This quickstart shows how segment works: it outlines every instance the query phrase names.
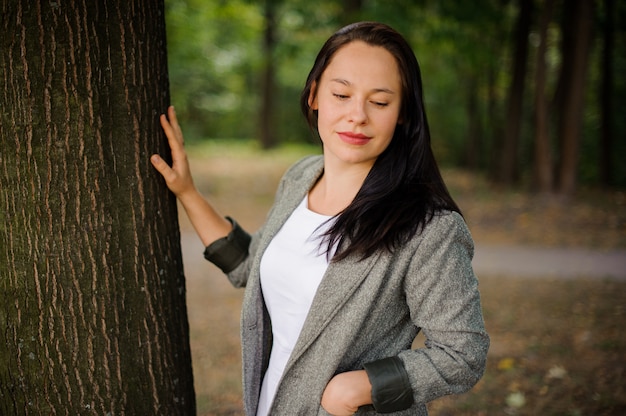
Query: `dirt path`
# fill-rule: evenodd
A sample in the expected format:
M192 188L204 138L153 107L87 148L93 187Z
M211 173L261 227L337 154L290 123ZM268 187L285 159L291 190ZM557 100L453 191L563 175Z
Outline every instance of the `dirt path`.
M523 277L554 278L585 278L626 280L626 250L609 250L601 251L577 248L548 248L477 244L475 250L473 265L477 275L499 275ZM192 231L184 231L181 236L183 254L186 265L198 266L204 262L197 237Z
M610 250L600 251L577 248L549 248L495 245L476 245L473 264L477 275L501 275L525 277L579 278L608 279L626 280L626 250Z

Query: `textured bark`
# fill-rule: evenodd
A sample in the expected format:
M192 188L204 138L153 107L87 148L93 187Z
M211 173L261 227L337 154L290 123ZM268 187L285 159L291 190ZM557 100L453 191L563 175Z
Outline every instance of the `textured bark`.
M0 0L0 274L0 415L70 414L129 415L193 415L195 411L186 307L176 203L148 162L150 153L167 153L166 142L156 120L169 101L163 3L145 0L54 1Z

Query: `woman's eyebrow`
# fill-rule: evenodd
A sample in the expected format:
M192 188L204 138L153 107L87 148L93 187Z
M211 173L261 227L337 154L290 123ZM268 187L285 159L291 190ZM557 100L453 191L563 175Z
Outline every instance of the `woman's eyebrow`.
M380 87L382 88L376 88L372 89L372 92L380 92L390 94L392 95L396 93L392 90L388 88ZM334 78L329 81L339 83L346 86L351 86L352 84L351 82L345 79L338 78Z

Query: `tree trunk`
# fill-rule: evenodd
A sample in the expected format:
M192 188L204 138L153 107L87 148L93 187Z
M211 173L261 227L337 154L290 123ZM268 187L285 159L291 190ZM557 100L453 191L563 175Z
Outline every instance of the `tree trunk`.
M176 203L149 162L150 153L167 153L167 145L157 120L169 101L163 3L144 0L56 1L0 0L1 21L0 60L0 277L0 415L80 415L194 415L195 411L185 296Z
M522 116L524 89L528 55L528 38L532 19L533 5L532 0L519 0L520 9L516 26L514 41L513 74L509 92L505 130L500 169L499 181L504 184L510 184L517 180L519 175L518 168L519 139L522 122Z
M355 22L361 20L360 18L363 6L363 0L342 0L342 12L340 17L341 23L344 26Z
M593 0L574 0L563 3L566 9L566 19L571 19L564 26L569 33L564 33L564 40L568 37L572 41L564 42L563 60L560 84L561 88L559 92L560 115L558 129L561 148L561 158L559 171L558 192L564 195L570 195L575 191L577 184L577 176L581 122L583 113L589 56L591 47L594 10Z
M552 17L554 6L554 0L547 0L544 5L544 9L541 16L539 39L540 43L537 51L535 83L535 143L534 150L535 158L534 162L535 174L535 178L538 190L543 193L548 193L553 191L554 180L553 175L553 160L550 143L548 102L546 96L546 81L547 75L546 60L546 56L548 37L548 28Z
M488 116L488 123L491 127L488 133L490 140L483 150L486 154L486 169L490 180L497 183L499 182L499 175L500 161L499 157L502 153L503 122L499 110L500 109L499 102L497 82L497 69L494 65L490 64L487 69L487 95L486 112Z
M613 59L614 29L613 16L615 7L613 0L605 0L605 17L603 39L602 64L602 71L600 95L601 117L601 138L599 168L600 183L605 186L610 186L612 182L613 172L612 150L613 146L613 100L612 100L614 84L613 77Z
M274 98L276 94L275 72L274 61L274 51L276 42L275 35L275 9L277 0L265 0L265 27L263 41L263 65L261 73L261 107L259 112L260 118L260 141L263 148L268 149L274 147L276 144L275 108Z
M471 170L477 170L481 164L480 156L482 155L482 146L483 131L479 106L479 98L478 87L479 83L476 74L468 75L467 100L467 106L468 128L464 162L465 167Z

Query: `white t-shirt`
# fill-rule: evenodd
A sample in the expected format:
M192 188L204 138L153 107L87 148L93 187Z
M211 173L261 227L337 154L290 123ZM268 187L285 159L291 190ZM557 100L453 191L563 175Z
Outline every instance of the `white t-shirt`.
M298 338L318 287L327 268L328 262L324 244L320 245L321 239L315 237L323 235L330 225L328 221L331 217L316 213L308 209L308 195L303 200L270 243L261 260L260 269L260 277L263 296L272 322L273 344L268 368L263 380L257 416L267 416L285 367Z

